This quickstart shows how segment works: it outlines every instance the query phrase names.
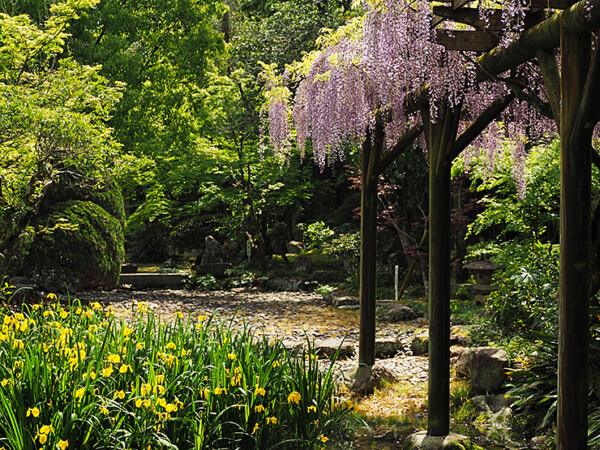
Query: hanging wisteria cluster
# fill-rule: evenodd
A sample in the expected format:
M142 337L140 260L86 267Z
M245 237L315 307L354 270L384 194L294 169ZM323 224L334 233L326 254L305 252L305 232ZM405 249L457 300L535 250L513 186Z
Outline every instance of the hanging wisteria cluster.
M420 120L419 111L408 107L407 97L426 87L431 117L435 120L438 107L443 104L462 108L464 117L463 129L483 111L489 104L508 89L500 78L475 84L475 55L449 50L436 43L434 31L431 26L431 7L427 0L380 0L364 2L366 13L361 36L342 36L326 47L314 58L299 84L293 100L291 116L296 133L296 140L303 155L307 141L311 141L315 160L322 167L332 160L343 157L344 149L348 143L358 145L363 141L378 119L384 124L387 147L391 147L409 126ZM489 168L493 169L494 157L505 133L514 142L515 176L521 195L525 188L523 172L526 139L554 132L554 121L545 120L524 101L515 101L500 119L507 125L491 127L473 143L476 150L485 149L489 157ZM279 152L288 150L290 128L288 102L281 97L271 101L269 116L271 143ZM521 0L508 0L504 13L507 24L516 32L523 30L524 5ZM544 92L529 92L538 96Z

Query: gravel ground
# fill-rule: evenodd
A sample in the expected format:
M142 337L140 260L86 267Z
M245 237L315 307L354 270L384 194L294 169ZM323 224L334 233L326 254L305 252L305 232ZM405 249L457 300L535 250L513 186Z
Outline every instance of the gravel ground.
M177 312L194 317L217 313L225 320L232 320L235 326L240 326L244 323L254 329L257 334L265 334L270 337L283 339L288 342L303 342L307 338L314 340L332 339L341 341L358 347L359 327L359 316L356 310L339 309L326 304L319 294L304 292L271 292L254 289L239 288L226 291L191 291L179 289L137 290L120 288L110 291L95 291L81 292L76 296L83 301L96 301L111 307L116 316L131 319L137 316L137 304L142 302L164 321L173 320ZM376 360L403 382L414 384L420 383L427 379L427 357L412 356L409 344L412 331L423 323L418 320L411 323L377 323L377 339L398 340L402 342L402 349L394 357ZM357 364L357 350L354 356L338 363L341 369Z

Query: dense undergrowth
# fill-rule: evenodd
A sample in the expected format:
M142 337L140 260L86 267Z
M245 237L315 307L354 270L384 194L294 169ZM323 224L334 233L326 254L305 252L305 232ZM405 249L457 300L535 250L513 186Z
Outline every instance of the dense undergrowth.
M63 306L51 293L46 301L13 311L5 306L0 313L0 447L19 449L58 448L96 449L109 448L193 449L214 448L319 448L345 439L351 415L351 403L339 397L331 366L323 368L310 349L294 354L288 353L281 343L256 336L248 329L235 331L216 317L184 317L180 312L174 323L161 323L142 303L138 304L138 319L133 323L120 322L97 302L83 307L77 300Z

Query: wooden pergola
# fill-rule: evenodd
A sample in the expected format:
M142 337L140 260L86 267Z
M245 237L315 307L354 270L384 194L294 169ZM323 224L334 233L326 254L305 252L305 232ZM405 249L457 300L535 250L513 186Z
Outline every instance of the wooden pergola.
M593 56L591 50L592 32L600 27L600 0L585 0L575 3L564 0L532 0L526 15L526 29L507 47L498 46L498 32L502 30L501 10L489 11L487 24L480 20L478 10L466 7L470 0L452 0L447 6L434 6L435 24L448 20L473 26L473 31L436 31L437 41L451 50L468 50L482 53L477 59L477 81L484 81L536 58L542 73L549 100L548 109L556 120L561 140L561 191L560 212L561 222L559 298L558 449L587 449L587 415L591 258L591 161L600 159L591 147L591 137L594 126L600 119L600 112L591 107L600 95L600 52L598 42ZM439 110L437 118L430 118L426 87L412 94L410 107L421 110L423 124L412 127L387 154L383 152L383 126L379 122L363 144L362 158L361 281L360 289L361 305L359 363L370 368L375 362L375 271L377 179L380 173L425 130L430 161L429 202L429 401L428 434L440 437L449 433L449 367L450 301L450 167L453 161L506 107L521 92L515 91L495 101L461 134L457 134L460 111L446 107ZM561 70L552 52L558 48L561 56Z

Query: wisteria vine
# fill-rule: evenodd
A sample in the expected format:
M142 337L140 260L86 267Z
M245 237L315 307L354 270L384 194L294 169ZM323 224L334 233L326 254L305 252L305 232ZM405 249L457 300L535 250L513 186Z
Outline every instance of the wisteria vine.
M271 96L268 115L270 142L276 151L285 152L289 150L291 116L299 150L304 155L306 144L310 140L316 162L322 167L335 159L343 158L346 145L359 145L378 119L385 124L386 144L391 148L408 127L420 120L419 111L407 109L407 96L426 86L431 115L434 119L441 104L462 108L464 119L460 129L466 128L490 103L508 89L501 77L479 84L474 83L476 70L473 54L448 50L436 42L434 31L431 26L432 14L428 0L380 0L363 2L366 10L361 36L341 36L313 57L296 90L291 108L285 94ZM554 121L545 119L525 101L514 101L497 121L505 126L496 124L475 140L469 152L487 152L489 169L493 170L495 156L504 136L513 141L514 173L520 195L524 194L525 186L523 170L525 155L525 144L532 139L555 132ZM524 17L522 0L508 0L503 12L505 21L513 33L522 31ZM544 97L543 83L529 81L539 76L535 72L519 69L529 82L523 88L530 95ZM456 26L451 22L447 27Z

